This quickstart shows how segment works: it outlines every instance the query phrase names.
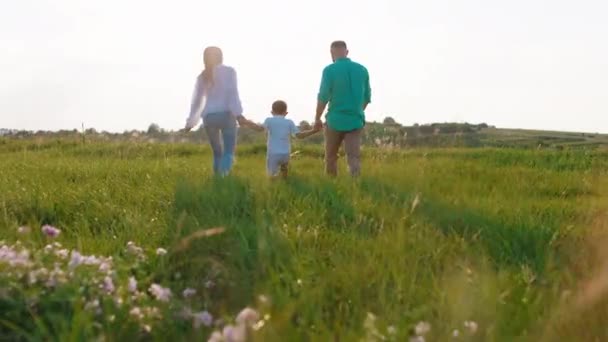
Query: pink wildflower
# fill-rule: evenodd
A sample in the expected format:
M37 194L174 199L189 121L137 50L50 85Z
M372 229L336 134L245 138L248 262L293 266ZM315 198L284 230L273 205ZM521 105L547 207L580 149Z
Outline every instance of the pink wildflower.
M196 290L191 288L186 288L183 292L182 294L184 298L189 298L195 295L196 295Z
M224 326L223 334L224 340L228 342L245 342L247 337L247 331L245 326L244 325L240 325L234 326L229 325L225 327Z
M111 270L111 264L109 262L105 261L100 264L99 269L100 272L109 273Z
M258 312L251 308L248 307L244 309L237 315L236 319L236 323L240 325L243 325L250 326L254 324L259 320L259 316Z
M213 324L213 317L210 313L206 311L196 313L192 314L194 328L197 329L202 325L209 327Z
M137 281L134 277L130 277L128 281L128 291L132 293L138 292L137 291Z
M169 301L172 294L170 289L168 288L164 288L161 286L157 284L152 284L149 289L150 293L158 300L163 302L167 302Z
M115 287L113 281L111 277L106 276L104 279L103 284L103 289L108 293L113 293L115 289Z
M50 225L43 225L41 229L44 234L48 237L53 238L57 237L62 232L59 229Z

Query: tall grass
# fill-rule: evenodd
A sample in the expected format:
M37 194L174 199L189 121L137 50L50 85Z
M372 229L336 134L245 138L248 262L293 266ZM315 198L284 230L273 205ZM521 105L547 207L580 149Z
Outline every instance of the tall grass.
M20 238L16 227L49 224L62 228L62 244L86 253L120 256L129 240L151 251L161 246L170 250L165 259L152 259L142 272L147 279L178 290L189 286L198 290L192 306L204 308L217 317L230 317L246 306L258 307L261 295L271 318L254 334L256 340L348 341L374 337L365 321L373 313L378 334L396 341L406 340L417 321L431 322L427 340L447 341L459 329L461 339L478 341L559 340L562 335L580 341L607 338L601 318L575 321L563 313L576 306L563 298L570 292L575 299L592 273L586 238L598 225L598 215L604 208L606 159L601 152L576 151L566 152L485 149L481 150L452 149L391 151L379 149L365 149L363 175L360 179L339 178L334 180L322 176L322 151L308 145L294 158L290 177L286 181L272 182L265 177L263 151L258 145L241 147L233 176L222 179L211 178L209 150L198 145L153 145L11 142L0 145L0 238L10 242ZM211 328L198 330L170 315L149 336L154 339L201 340L210 334ZM38 330L32 337L69 340L67 333L75 326L92 326L92 318L83 314L60 315L67 309L58 306L51 312L62 317L50 331ZM3 315L3 333L9 338L30 327L22 315ZM115 335L104 321L103 335L110 339L145 338L137 328ZM199 231L223 227L223 234L191 239ZM464 321L475 321L480 328L474 335L465 333ZM598 314L607 310L601 296L592 300ZM41 249L46 242L34 233L29 242ZM570 327L561 334L555 327L566 324ZM68 296L61 305L72 303ZM0 294L0 306L7 304Z

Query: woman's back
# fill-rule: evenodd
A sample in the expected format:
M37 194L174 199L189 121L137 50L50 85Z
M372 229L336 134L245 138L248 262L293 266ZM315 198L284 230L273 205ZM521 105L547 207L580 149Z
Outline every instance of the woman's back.
M221 64L213 68L212 76L208 81L202 72L197 78L194 95L193 96L190 116L188 121L193 127L202 115L203 118L209 114L222 113L230 114L236 117L242 114L242 108L238 90L236 71L232 67ZM203 101L205 97L205 103L202 112L200 107Z

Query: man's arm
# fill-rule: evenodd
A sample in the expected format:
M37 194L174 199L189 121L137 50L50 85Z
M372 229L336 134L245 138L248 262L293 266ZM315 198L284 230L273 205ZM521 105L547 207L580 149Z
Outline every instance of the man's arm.
M319 129L322 128L322 123L321 119L322 115L324 112L328 102L324 102L318 99L317 104L315 120L315 124L314 125L315 129Z
M321 83L318 95L316 112L315 121L314 125L315 129L322 129L322 123L321 118L325 110L327 105L331 98L332 92L332 82L330 73L329 68L325 68L323 71Z
M363 107L364 112L371 101L371 90L369 74L366 68L365 71L365 89Z

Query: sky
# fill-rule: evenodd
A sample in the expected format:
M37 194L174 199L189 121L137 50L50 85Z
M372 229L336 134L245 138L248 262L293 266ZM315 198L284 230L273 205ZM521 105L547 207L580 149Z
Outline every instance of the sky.
M389 115L404 124L456 121L488 124L500 127L595 132L608 132L608 1L522 0L368 0L197 0L156 1L152 0L20 0L3 2L0 16L0 127L33 130L53 130L86 127L116 132L133 129L145 129L153 122L166 129L181 129L185 124L195 80L202 67L202 52L205 46L216 45L224 49L225 63L237 69L239 87L246 117L260 121L269 115L270 105L276 99L287 100L291 119L313 121L322 68L330 63L329 44L334 40L345 40L349 45L350 57L369 68L373 100L367 112L367 121L379 121Z

